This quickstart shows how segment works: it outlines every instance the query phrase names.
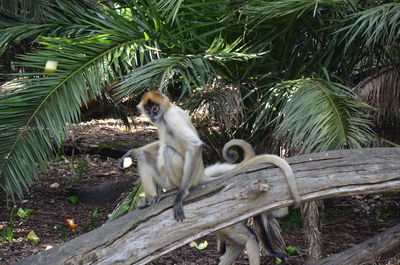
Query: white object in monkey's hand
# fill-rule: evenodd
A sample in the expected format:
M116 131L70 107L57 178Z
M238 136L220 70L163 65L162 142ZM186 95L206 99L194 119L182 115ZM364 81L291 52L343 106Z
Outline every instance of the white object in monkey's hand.
M50 60L49 59L46 63L44 71L46 73L53 73L57 70L58 62L56 61Z
M132 163L132 158L130 157L125 157L123 161L123 168L127 168L131 166L133 162Z

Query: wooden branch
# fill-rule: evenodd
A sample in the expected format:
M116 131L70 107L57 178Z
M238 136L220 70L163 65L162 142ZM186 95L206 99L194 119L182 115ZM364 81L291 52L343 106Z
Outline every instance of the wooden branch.
M361 264L364 262L370 261L375 257L388 252L392 250L400 248L400 224L397 225L364 242L338 254L332 255L318 262L314 263L314 265L340 265L344 264L349 265L353 265Z
M267 165L257 165L244 169L240 172L218 178L209 183L201 185L191 190L191 194L185 201L184 207L186 218L183 222L176 222L173 217L172 204L174 199L174 195L167 197L158 204L148 208L135 211L97 229L54 248L22 260L17 264L145 264L156 258L193 240L227 226L262 212L284 207L293 204L285 179L280 170ZM342 196L400 190L400 148L379 148L373 149L345 150L320 153L289 158L288 161L292 167L297 180L299 193L305 201Z

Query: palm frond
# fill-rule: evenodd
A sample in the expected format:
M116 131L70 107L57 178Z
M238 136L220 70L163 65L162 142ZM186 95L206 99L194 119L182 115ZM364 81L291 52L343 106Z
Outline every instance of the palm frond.
M220 36L214 39L210 47L206 51L205 59L212 60L220 62L228 61L232 62L233 61L245 61L261 57L265 53L249 53L246 46L242 44L241 38L237 39L231 43L227 43L227 41ZM243 46L238 46L241 45Z
M166 22L169 23L173 21L174 21L181 6L183 1L181 0L176 1L166 0L160 0L162 1L158 1L156 5L157 9L160 10L162 15L166 18Z
M313 17L315 17L321 13L329 10L329 12L335 12L340 10L344 11L347 9L353 9L354 6L353 1L345 0L328 0L324 1L304 0L282 0L278 1L274 0L267 1L257 0L247 1L243 6L243 13L250 16L256 16L255 20L259 23L264 20L277 19L281 19L284 17L290 17L294 15L297 19L305 14L309 14Z
M20 17L29 17L34 18L38 21L42 19L45 15L45 11L43 7L45 6L49 6L51 1L23 0L16 0L14 1L1 1L0 4L0 12L5 12Z
M319 2L314 1L310 0L303 1L299 0L275 1L266 1L254 0L250 1L244 5L244 13L248 15L257 15L257 17L262 14L264 14L263 20L282 17L290 15L295 14L299 16L304 12L315 7L318 7Z
M174 55L167 58L155 58L150 62L142 66L135 69L120 82L119 87L116 92L120 99L132 94L140 94L147 90L152 89L166 90L168 86L179 87L182 91L181 97L187 92L191 92L198 87L205 87L213 82L213 79L221 69L229 72L229 68L225 66L225 62L240 61L244 61L259 57L261 54L254 54L246 53L243 47L238 46L241 40L237 40L230 44L226 43L221 37L217 37L212 43L210 47L199 54L194 55L190 54L184 55Z
M281 120L275 132L278 138L286 138L291 146L295 147L304 153L315 152L345 148L359 148L373 138L374 134L370 128L371 122L368 117L368 112L373 109L362 102L348 89L338 84L324 80L306 79L296 81L297 84L290 98L283 107L281 111Z
M125 77L120 83L116 93L120 99L133 94L140 94L149 89L154 89L165 90L168 85L175 84L181 87L183 95L186 91L190 92L198 86L204 86L210 79L214 72L210 63L201 56L192 56L173 56L166 58L160 58L152 61L143 66L137 68Z
M111 215L107 221L108 222L114 221L122 216L127 214L136 208L140 198L143 194L142 187L141 185L137 185L135 189L127 195L123 201L118 205L115 208Z
M297 85L296 81L289 80L284 82L276 83L256 84L245 96L246 102L250 100L250 104L249 111L247 115L247 122L252 125L250 131L252 139L259 135L266 135L271 132L272 125L276 123L277 118L282 108L283 104L289 100L292 89Z
M96 29L93 25L94 18L93 14L100 11L99 9L101 6L88 1L57 1L57 3L51 3L52 1L45 3L41 1L27 0L17 1L3 1L0 5L0 56L9 48L25 40L31 41L31 46L40 41L40 36L47 36L51 37L62 36L68 36L70 37L79 35L90 34Z
M396 2L392 2L370 7L350 15L349 15L348 19L342 22L344 26L335 32L344 34L344 37L348 46L356 41L361 42L364 48L371 48L376 46L383 47L394 47L399 44L400 32L400 5Z
M21 57L21 65L27 68L36 70L35 72L15 75L15 79L8 84L7 93L0 98L0 124L2 124L0 131L0 173L2 177L2 188L7 194L21 196L23 187L29 186L36 177L38 172L38 166L45 168L46 164L52 157L65 136L65 125L79 121L80 107L88 100L88 90L94 98L101 93L103 85L112 81L120 73L125 73L133 66L129 64L117 63L122 57L128 62L134 62L134 45L129 38L124 42L115 37L99 36L72 42L68 39L46 39L46 48L35 53ZM58 70L53 74L39 73L43 69L47 60L54 60L58 62Z

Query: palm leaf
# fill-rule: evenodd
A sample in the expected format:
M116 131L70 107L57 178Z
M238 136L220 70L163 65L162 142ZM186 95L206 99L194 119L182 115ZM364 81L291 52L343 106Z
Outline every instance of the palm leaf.
M122 216L127 214L132 211L136 208L140 198L143 194L142 187L141 185L137 185L135 189L127 195L123 201L118 205L115 208L111 215L107 221L108 222L114 221Z
M121 96L129 95L140 89L158 87L162 89L169 85L182 87L182 94L198 86L204 86L214 75L216 65L224 67L221 62L230 58L237 60L246 55L237 52L227 53L229 49L216 52L207 52L206 38L214 38L220 32L218 19L214 18L207 23L207 27L213 29L212 34L198 35L191 31L177 33L181 40L174 38L168 25L163 23L155 7L148 1L121 1L122 7L114 11L104 6L104 13L87 12L79 5L75 6L60 0L55 2L57 7L44 18L45 22L58 19L61 24L65 17L60 11L60 7L65 7L69 14L76 14L77 20L67 25L73 28L79 23L85 25L85 31L76 31L72 38L44 38L41 44L44 48L22 57L19 66L29 72L15 75L13 80L8 84L6 92L0 97L0 155L0 172L2 179L1 187L8 195L22 197L22 190L28 187L37 176L39 167L44 168L56 151L65 136L65 125L79 121L80 107L87 101L88 91L95 97L101 93L103 86L131 72L122 83ZM22 37L29 38L41 34L39 30L30 35L25 32L33 28L21 24L21 28L15 28L10 34L1 40L5 44ZM197 43L198 54L193 55L189 54L165 56L189 47L188 43ZM47 60L58 61L58 70L52 74L46 74L41 72ZM184 25L190 25L193 15L186 16L189 20L184 21ZM192 26L193 31L199 30L198 26ZM123 12L123 8L131 10Z
M44 3L36 1L22 0L4 1L0 5L0 55L9 48L27 39L33 45L40 40L40 36L74 36L88 34L92 34L95 29L91 23L95 20L91 13L100 12L100 6L88 1L61 1Z
M381 47L394 47L399 44L400 32L400 5L396 2L391 3L386 3L370 7L350 15L346 20L342 21L343 25L336 33L343 33L348 46L355 42L361 42L365 48L372 48L376 46Z
M212 76L213 70L208 61L199 56L172 56L168 58L160 58L137 68L125 77L123 81L121 81L116 93L120 99L132 94L140 95L143 91L157 88L164 91L168 85L176 83L181 86L184 95L184 91L191 91L198 86L204 86L211 76Z
M373 139L374 135L370 128L371 123L368 117L368 112L373 109L362 102L348 89L336 83L319 79L305 79L297 81L290 99L285 104L282 109L281 114L282 119L275 132L278 138L286 138L291 146L305 153L339 149L344 148L360 148L364 144Z
M156 6L158 10L160 10L162 14L166 19L166 22L169 23L172 21L174 21L180 8L183 1L181 0L176 1L164 0L160 0L162 1L158 1Z
M21 197L23 188L27 188L38 175L38 166L44 169L60 145L65 135L65 125L79 121L80 107L88 100L88 90L94 98L100 94L104 85L113 81L116 77L126 73L139 61L138 57L144 58L147 53L143 48L142 44L143 35L137 25L131 23L130 35L123 29L103 18L92 17L92 21L97 20L98 31L102 33L86 37L72 39L48 38L41 44L47 47L33 54L22 56L20 65L27 69L32 69L33 73L26 73L15 75L14 80L8 83L6 92L0 99L0 174L2 178L1 187L8 195ZM58 68L55 74L47 74L39 72L44 68L47 60L54 60L58 62ZM115 12L110 11L111 16L116 16Z
M237 40L230 44L228 44L218 36L212 43L210 47L199 54L193 55L174 55L167 58L157 58L146 64L135 69L130 73L121 81L116 93L120 99L133 94L140 94L147 90L152 89L166 90L168 86L179 87L182 92L181 97L187 92L192 93L193 90L199 87L205 87L212 82L213 77L222 69L229 71L224 62L239 61L243 61L259 57L261 55L255 54L249 54L244 51L242 47L238 47L239 41Z

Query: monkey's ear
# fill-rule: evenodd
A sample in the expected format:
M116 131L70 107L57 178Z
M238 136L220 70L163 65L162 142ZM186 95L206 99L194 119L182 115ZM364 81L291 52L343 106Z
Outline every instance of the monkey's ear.
M144 108L142 102L142 100L137 106L136 104L137 109L142 113L144 112Z

